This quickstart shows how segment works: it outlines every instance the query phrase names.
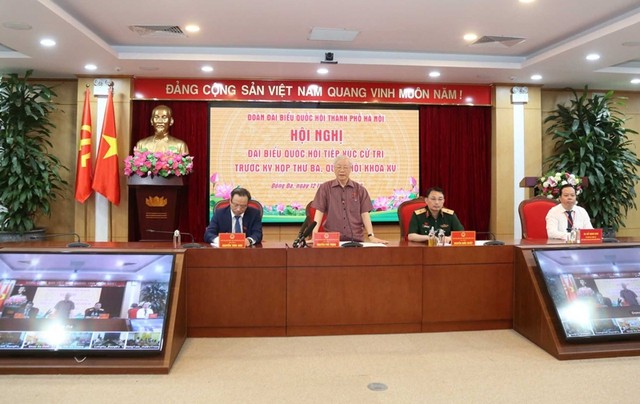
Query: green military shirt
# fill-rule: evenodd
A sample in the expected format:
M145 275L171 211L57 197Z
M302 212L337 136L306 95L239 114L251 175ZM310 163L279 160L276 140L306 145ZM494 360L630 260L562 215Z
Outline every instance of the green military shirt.
M427 207L414 211L409 226L408 233L416 233L422 235L428 235L431 228L433 227L436 234L437 235L439 229L445 230L445 236L450 236L452 231L458 231L465 230L453 210L442 208L436 218L429 214Z

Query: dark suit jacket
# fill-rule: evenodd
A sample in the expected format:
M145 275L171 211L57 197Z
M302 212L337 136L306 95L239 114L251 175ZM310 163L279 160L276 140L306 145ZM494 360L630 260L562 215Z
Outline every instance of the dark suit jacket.
M205 232L204 236L204 240L206 243L210 243L221 233L232 233L232 222L231 207L228 206L215 211L210 223ZM259 210L252 207L248 207L245 212L242 219L243 231L246 236L254 240L256 244L260 243L262 239L262 224Z

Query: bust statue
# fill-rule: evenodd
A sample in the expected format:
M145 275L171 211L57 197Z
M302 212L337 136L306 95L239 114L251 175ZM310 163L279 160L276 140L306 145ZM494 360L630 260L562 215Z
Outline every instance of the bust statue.
M172 126L174 122L171 109L167 106L163 105L159 105L153 109L150 121L154 129L154 135L142 139L137 142L136 146L138 150L145 149L152 152L158 152L172 151L183 154L189 154L189 150L187 144L183 141L170 135L168 129Z

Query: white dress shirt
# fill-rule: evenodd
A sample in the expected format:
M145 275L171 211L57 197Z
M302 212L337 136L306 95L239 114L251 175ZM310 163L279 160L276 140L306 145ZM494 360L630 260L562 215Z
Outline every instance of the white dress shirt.
M550 239L560 239L565 240L567 236L568 220L565 208L560 203L549 210L546 216L546 227L549 240ZM589 216L586 210L576 204L572 209L573 227L575 229L593 229Z

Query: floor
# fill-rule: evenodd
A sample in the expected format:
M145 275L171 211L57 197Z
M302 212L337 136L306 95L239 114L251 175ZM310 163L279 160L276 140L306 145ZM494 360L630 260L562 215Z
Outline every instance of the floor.
M590 360L558 361L513 330L468 332L346 336L261 338L210 338L188 339L169 375L18 375L0 376L3 402L38 403L381 403L626 403L640 402L640 385L636 378L640 370L640 358L633 357Z

